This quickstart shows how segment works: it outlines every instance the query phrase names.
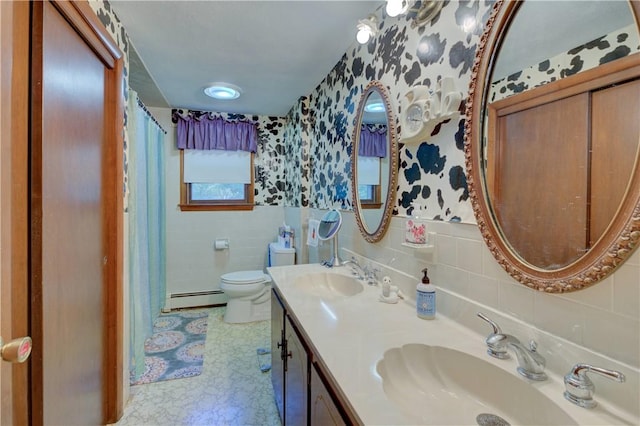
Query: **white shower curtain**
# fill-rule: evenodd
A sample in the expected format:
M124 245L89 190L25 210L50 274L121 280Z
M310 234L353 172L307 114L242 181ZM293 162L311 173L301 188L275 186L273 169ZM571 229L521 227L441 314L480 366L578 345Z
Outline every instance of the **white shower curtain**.
M129 190L128 212L129 222L130 339L130 370L132 378L137 379L144 371L144 341L152 334L153 322L159 314L163 306L165 298L165 246L164 175L164 139L165 133L139 101L136 91L129 91L128 112L129 157L128 168Z

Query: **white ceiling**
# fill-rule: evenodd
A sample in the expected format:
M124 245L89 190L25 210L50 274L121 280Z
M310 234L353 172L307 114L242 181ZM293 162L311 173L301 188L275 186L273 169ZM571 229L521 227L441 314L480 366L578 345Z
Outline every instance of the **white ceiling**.
M179 107L200 110L263 115L284 116L299 97L311 93L355 41L356 25L358 20L375 11L384 2L367 0L351 1L346 0L234 1L147 1L111 0L110 4L122 22L134 47L130 55L130 84L148 106ZM231 83L243 88L241 98L231 101L218 101L204 95L203 90L207 84L219 81Z
M310 94L352 45L356 44L355 37L357 21L376 11L380 19L383 0L177 0L169 1L147 0L110 0L113 9L123 23L133 45L130 51L130 84L148 106L171 107L223 112L279 116L286 115L299 96ZM607 33L633 21L627 1L582 1L527 1L517 15L517 23L512 25L494 71L494 77L505 76ZM213 100L203 94L206 84L218 81L231 83L243 88L242 97L232 101Z

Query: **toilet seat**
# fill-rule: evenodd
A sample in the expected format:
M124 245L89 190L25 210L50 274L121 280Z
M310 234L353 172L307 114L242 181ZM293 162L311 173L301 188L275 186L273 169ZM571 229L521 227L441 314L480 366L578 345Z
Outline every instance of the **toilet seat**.
M242 271L223 274L221 277L222 284L223 283L238 285L243 285L259 283L267 282L271 281L270 276L264 273L260 270L254 270L250 271Z

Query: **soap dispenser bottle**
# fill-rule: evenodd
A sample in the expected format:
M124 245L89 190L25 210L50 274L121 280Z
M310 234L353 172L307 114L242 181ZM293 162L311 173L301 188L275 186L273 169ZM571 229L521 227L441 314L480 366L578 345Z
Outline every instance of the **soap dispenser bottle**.
M417 303L417 317L424 319L434 319L436 311L436 297L435 286L431 284L428 275L428 269L426 268L422 270L423 276L417 287L417 295L416 299Z

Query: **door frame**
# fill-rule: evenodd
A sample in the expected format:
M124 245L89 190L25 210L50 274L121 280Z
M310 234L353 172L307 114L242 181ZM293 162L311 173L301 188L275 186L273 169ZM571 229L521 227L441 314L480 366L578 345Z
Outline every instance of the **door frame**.
M30 10L28 2L0 2L1 14L0 34L1 45L1 75L0 90L1 95L0 114L0 290L1 307L0 330L5 340L29 335L28 228L28 189L29 87L29 55L29 28ZM3 362L0 383L3 395L11 395L2 399L1 424L29 424L29 361L22 364L11 364Z
M0 256L0 293L2 297L0 328L5 339L33 334L30 321L33 294L30 279L30 260L29 163L31 86L30 75L30 51L32 2L0 2L2 57L0 88L2 95L0 107ZM105 347L103 419L105 423L115 423L122 415L124 405L123 396L124 374L123 353L123 154L124 112L123 71L123 54L87 2L83 1L50 1L105 64L105 83L108 88L105 93L105 121L112 124L105 127L106 148L103 153L103 161L107 165L103 177L106 211L103 225L106 261L104 271L105 293L104 325ZM39 403L33 400L30 378L34 360L21 364L1 367L0 384L3 394L12 398L2 398L0 424L41 424L43 419L32 411Z

